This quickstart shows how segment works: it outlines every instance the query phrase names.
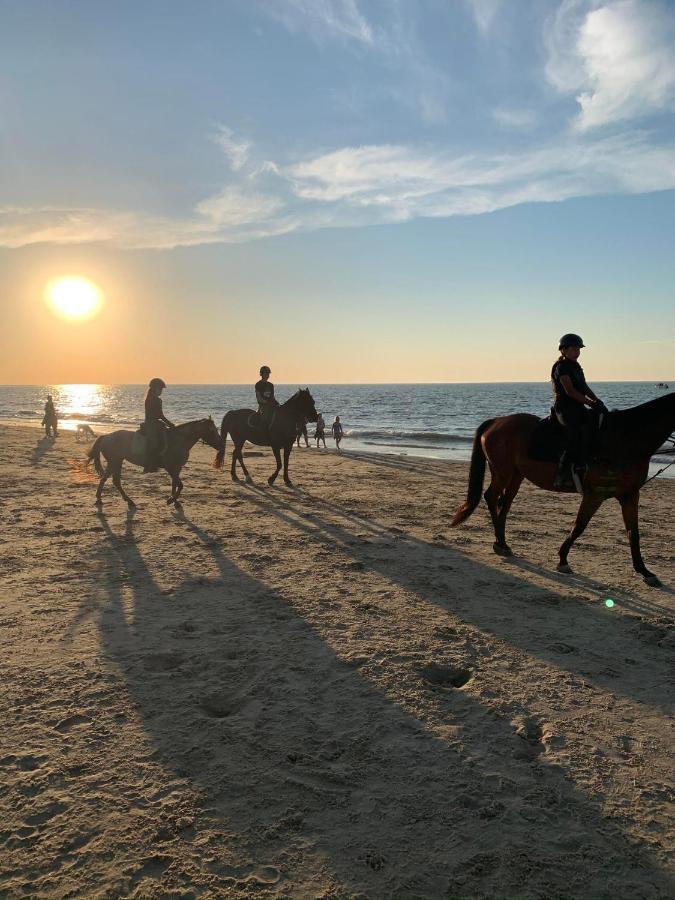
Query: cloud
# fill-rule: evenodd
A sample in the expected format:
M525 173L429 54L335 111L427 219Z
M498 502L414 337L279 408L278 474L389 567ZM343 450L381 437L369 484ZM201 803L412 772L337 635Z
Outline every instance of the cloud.
M479 30L484 36L488 34L490 30L501 4L501 0L466 0Z
M492 113L493 118L497 124L504 128L517 130L518 129L530 129L535 123L537 118L535 112L531 109L507 107L502 106L494 109Z
M548 203L598 194L630 194L675 189L675 143L655 144L648 133L617 134L596 138L574 130L559 140L509 153L481 152L456 154L441 146L378 144L342 148L291 163L257 162L253 148L248 149L247 163L233 173L230 182L182 216L159 216L132 210L0 207L0 246L17 247L39 242L64 243L101 242L132 248L166 248L211 243L242 242L297 231L308 231L328 227L350 228L377 224L398 223L420 218L483 214L524 203Z
M215 138L216 143L222 148L229 159L231 168L235 171L240 170L248 161L251 149L251 142L247 140L236 140L233 131L225 126L219 126L218 132Z
M579 109L575 125L581 132L615 123L638 119L662 110L675 108L675 19L671 9L656 0L616 0L604 3L566 0L549 23L545 36L548 57L546 75L550 83L563 93L575 93Z
M355 42L367 45L374 44L374 33L372 27L360 12L356 0L261 0L261 5L271 16L279 21L292 33L306 33L314 40L319 43L332 39Z

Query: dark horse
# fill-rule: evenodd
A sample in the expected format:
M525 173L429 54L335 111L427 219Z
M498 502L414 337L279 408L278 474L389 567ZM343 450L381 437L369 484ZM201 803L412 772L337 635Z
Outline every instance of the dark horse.
M251 484L252 480L243 460L242 448L246 440L259 446L271 446L276 460L276 471L267 479L270 486L274 483L282 467L281 448L284 452L283 463L283 478L286 485L291 485L288 473L288 460L297 435L297 423L304 418L314 423L319 418L309 389L299 389L292 397L274 410L269 428L262 422L260 416L250 409L233 410L226 413L223 419L220 433L223 441L223 447L218 452L214 462L214 468L222 468L225 454L225 443L229 432L234 443L232 456L231 475L233 480L239 480L236 471L236 462L240 463L247 483Z
M604 500L613 497L619 501L629 539L634 569L652 586L659 586L659 579L646 568L640 550L638 516L639 492L647 477L650 458L675 430L675 392L629 409L612 412L606 415L583 487L583 496L574 527L560 548L558 572L571 573L567 558L573 543L582 533ZM544 461L532 457L532 438L541 421L537 417L523 413L487 420L481 424L475 433L470 469L467 500L455 513L450 525L459 525L468 518L480 502L487 458L492 478L484 497L492 519L495 535L494 552L503 556L513 555L505 539L506 518L524 477L544 490L556 490L553 485L557 466L555 459Z
M137 447L134 439L138 433L127 430L118 430L98 437L87 455L87 465L93 460L96 471L101 477L98 487L95 502L97 506L102 507L102 490L107 479L112 476L113 483L130 508L135 508L135 504L121 486L121 472L124 459L138 466L145 466L144 447ZM172 492L167 501L168 504L176 503L183 489L183 483L179 476L181 470L188 460L190 451L197 441L200 440L217 450L221 450L223 442L211 417L175 426L167 432L167 448L161 459L161 466L172 476ZM100 460L101 453L105 458L108 465L104 469Z

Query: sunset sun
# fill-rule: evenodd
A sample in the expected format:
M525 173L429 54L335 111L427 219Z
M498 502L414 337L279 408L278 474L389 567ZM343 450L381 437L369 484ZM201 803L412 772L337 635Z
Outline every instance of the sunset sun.
M97 314L102 304L103 298L102 293L96 285L87 279L77 276L68 276L55 279L49 282L46 288L45 296L49 306L57 315L70 320L81 320L90 318Z

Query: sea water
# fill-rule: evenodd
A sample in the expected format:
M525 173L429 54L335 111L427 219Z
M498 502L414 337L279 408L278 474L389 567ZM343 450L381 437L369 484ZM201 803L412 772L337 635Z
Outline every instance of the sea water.
M327 439L330 443L330 426L336 415L340 416L345 432L342 449L459 460L469 459L475 429L485 419L517 412L546 416L551 402L550 382L529 383L403 384L325 384L309 385L318 410L322 412L327 426ZM74 428L80 421L95 427L137 427L143 416L145 385L45 385L32 386L0 386L0 418L26 422L40 422L47 394L52 394L63 428ZM230 409L256 406L253 385L171 385L163 394L164 411L176 423L211 415L219 426L223 414ZM664 395L665 389L652 382L593 382L593 388L610 409L631 407ZM282 403L297 389L298 385L276 385L276 396ZM671 461L673 457L666 447L652 458L657 467ZM314 430L310 423L308 429L311 440ZM675 465L665 475L675 474Z

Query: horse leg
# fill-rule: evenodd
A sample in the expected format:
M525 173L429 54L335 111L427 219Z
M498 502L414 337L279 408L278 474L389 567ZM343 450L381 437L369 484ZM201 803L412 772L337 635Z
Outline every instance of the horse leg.
M237 446L237 451L239 463L241 467L245 477L246 483L249 484L253 483L253 480L250 475L245 465L242 450L243 444Z
M112 473L112 477L113 483L130 508L136 508L136 504L134 502L125 492L121 484L121 473L122 465L120 464Z
M506 520L512 504L517 494L522 483L523 477L519 472L515 472L507 486L503 491L496 504L497 508L496 520L493 519L497 541L493 548L498 555L509 556L513 555L512 550L506 542L505 535Z
M277 468L275 472L268 478L268 483L271 487L273 485L279 473L282 468L282 464L280 448L279 446L274 446L272 447L275 458Z
M96 495L95 505L102 508L102 493L104 485L110 476L110 468L108 465L100 479Z
M182 483L177 472L171 470L169 473L172 479L172 489L171 496L167 500L167 505L175 504L178 498L178 496L182 487Z
M651 586L658 587L662 585L658 578L647 569L641 554L640 545L638 516L639 496L639 489L630 494L619 498L622 514L630 545L633 566L636 572L642 575L646 583Z
M284 473L283 476L285 484L289 486L293 486L288 475L288 464L290 455L293 447L293 442L292 444L284 446L283 469Z
M559 562L557 566L558 571L569 575L572 571L567 561L568 554L573 544L579 536L583 533L591 519L602 503L605 498L595 493L590 493L584 495L577 514L575 524L570 534L560 547L559 552Z

